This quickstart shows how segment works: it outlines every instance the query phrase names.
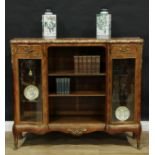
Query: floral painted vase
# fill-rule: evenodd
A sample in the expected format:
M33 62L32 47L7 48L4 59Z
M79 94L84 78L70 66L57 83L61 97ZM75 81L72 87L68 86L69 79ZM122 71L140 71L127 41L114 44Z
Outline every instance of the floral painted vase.
M100 13L98 15L97 13L96 20L96 35L97 39L110 39L111 37L111 14L109 14L107 9L102 9Z
M55 31L57 31L56 16L57 15L55 15L51 12L52 11L48 9L42 16L42 34L43 38L48 39L52 39L56 38L57 32Z

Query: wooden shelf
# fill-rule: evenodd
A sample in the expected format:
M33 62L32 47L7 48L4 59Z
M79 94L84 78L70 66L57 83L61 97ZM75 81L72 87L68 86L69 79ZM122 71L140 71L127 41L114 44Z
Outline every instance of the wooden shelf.
M69 94L60 94L52 93L47 96L51 97L59 97L72 96L106 96L104 92L96 91L75 91L77 92L72 92Z
M76 73L73 71L61 71L57 72L52 72L47 75L49 76L106 76L106 73Z
M104 121L104 117L102 115L94 116L75 116L77 115L73 116L75 115L69 116L63 116L57 115L52 117L54 118L51 120L52 125L54 123L58 124L65 123L65 124L68 123L66 124L70 123L74 124L75 123L81 123L79 124L84 123L86 126L87 122L88 124L91 123L95 124L98 123L102 123L103 125Z
M62 110L60 111L55 111L54 114L59 115L69 115L67 116L74 115L78 116L76 115L80 116L79 115L87 116L90 115L88 116L93 115L104 115L104 111L90 110L77 110L79 111L73 110L75 111L71 110L70 111L68 110L66 111Z

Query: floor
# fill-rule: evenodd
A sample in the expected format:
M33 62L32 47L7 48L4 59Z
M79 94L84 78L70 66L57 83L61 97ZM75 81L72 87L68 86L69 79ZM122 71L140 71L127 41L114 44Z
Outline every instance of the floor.
M136 149L136 143L135 139L133 139L130 133L117 135L113 136L107 135L108 134L98 132L82 136L83 137L74 137L70 135L66 135L61 133L50 133L42 136L31 134L26 134L23 139L19 141L19 148L16 150L13 149L13 140L12 133L10 132L6 132L6 155L50 155L48 154L55 155L148 155L149 148L148 143L149 136L148 132L144 132L142 133L141 144L141 149L139 150Z

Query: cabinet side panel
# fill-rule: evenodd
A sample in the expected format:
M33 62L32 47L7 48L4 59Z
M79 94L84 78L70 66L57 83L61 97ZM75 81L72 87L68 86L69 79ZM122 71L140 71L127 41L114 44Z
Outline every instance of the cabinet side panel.
M15 124L18 124L20 120L20 112L19 108L20 110L19 99L19 87L18 72L18 68L16 54L15 55L16 51L16 47L17 48L15 44L11 44L11 58L12 56L11 60L12 64L13 78L13 89L14 95L13 93L14 102L13 100L14 104L14 118Z
M136 78L136 92L135 96L136 94L135 103L136 101L135 109L136 113L135 111L135 121L138 123L140 123L141 117L141 82L142 66L142 58L143 44L137 44L137 50L136 48L137 52L136 67L136 75L135 80Z
M46 45L42 44L42 51L43 55L42 64L42 88L43 92L42 90L43 98L43 120L44 124L46 124L47 125L49 121L49 110L48 106L49 108L48 99L48 47Z

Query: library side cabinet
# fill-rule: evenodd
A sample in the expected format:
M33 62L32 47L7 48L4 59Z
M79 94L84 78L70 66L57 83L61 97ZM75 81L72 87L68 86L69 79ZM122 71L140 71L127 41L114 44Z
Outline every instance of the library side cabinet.
M59 39L26 38L25 38L15 38L10 41L11 46L12 62L14 91L14 122L13 131L15 148L18 148L18 140L24 132L39 134L43 134L56 131L79 136L89 133L98 131L102 131L110 134L114 134L128 132L132 132L137 141L137 149L140 145L141 126L140 122L141 116L141 76L143 39L139 38L114 38L107 40L101 40L93 38Z

